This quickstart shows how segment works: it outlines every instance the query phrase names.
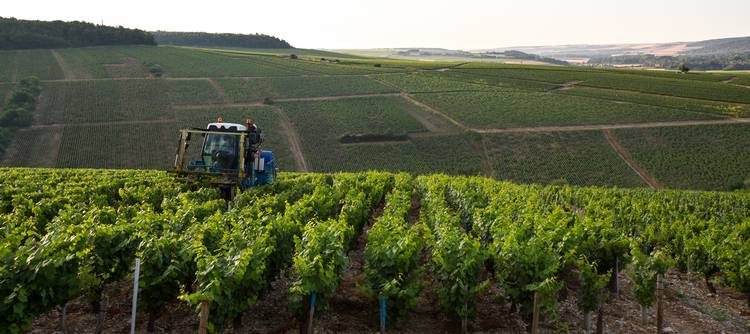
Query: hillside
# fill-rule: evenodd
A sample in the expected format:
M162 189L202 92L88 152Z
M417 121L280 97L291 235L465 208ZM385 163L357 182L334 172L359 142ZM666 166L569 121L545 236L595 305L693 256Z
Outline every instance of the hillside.
M676 56L688 54L699 54L703 55L714 54L739 53L750 52L750 37L727 38L688 42L644 43L622 44L593 44L571 45L521 46L504 47L484 50L473 50L478 52L519 50L525 52L538 54L544 56L559 58L582 56L586 57L597 56L629 55L638 54L650 54L658 56Z
M684 53L701 55L714 54L737 53L746 53L750 52L750 37L737 37L735 38L729 38L709 40L696 42L688 43L688 50Z
M151 33L158 44L163 45L198 46L223 47L252 48L280 49L293 48L290 44L283 40L272 36L261 34L240 34L218 33L192 32L179 32L157 31Z
M659 323L666 332L744 333L750 330L750 276L746 275L750 251L750 193L735 193L522 185L484 178L380 173L281 173L273 184L243 191L230 201L223 200L219 191L206 185L182 183L164 171L39 169L0 169L0 218L4 222L0 243L0 333L94 332L128 333L133 309L137 332L180 333L192 332L231 333L364 333L384 329L391 333L497 332L504 333L590 332L595 327L606 333L653 333ZM137 302L132 298L136 279Z
M737 37L690 42L649 43L635 44L570 45L509 47L474 51L479 53L494 52L504 52L516 50L571 62L577 64L593 66L657 68L666 69L677 69L680 64L684 63L696 70L750 70L750 37Z
M32 75L40 78L41 90L30 126L11 129L12 141L0 161L0 166L168 169L173 161L177 131L181 127L202 127L219 117L231 122L253 117L267 136L263 147L275 151L282 171L357 171L373 169L419 173L440 172L465 175L481 175L527 183L726 190L740 188L750 175L750 146L740 144L750 141L750 76L736 73L701 73L682 75L675 72L591 69L571 67L401 60L357 57L308 50L292 59L287 51L239 49L229 50L142 46L117 46L42 50L0 51L0 92L7 98L19 81ZM353 143L346 140L352 135L380 140Z
M154 39L152 35L141 30L121 27L113 27L83 22L43 21L24 20L0 17L0 50L57 48L111 45L155 45Z

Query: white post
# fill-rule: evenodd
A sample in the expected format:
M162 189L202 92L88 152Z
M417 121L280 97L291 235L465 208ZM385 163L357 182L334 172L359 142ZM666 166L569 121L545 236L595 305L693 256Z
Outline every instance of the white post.
M138 297L139 278L140 266L140 258L136 258L135 267L134 280L133 297L132 301L131 320L131 326L130 333L135 334L136 326L137 299Z

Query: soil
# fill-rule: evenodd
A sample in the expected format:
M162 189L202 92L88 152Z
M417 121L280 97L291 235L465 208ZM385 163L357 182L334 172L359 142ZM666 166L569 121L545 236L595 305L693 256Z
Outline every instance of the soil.
M297 133L291 121L282 109L274 106L271 107L277 114L281 121L282 129L288 141L290 151L291 151L298 171L308 171L308 167L301 149L301 142Z
M53 55L57 62L64 75L64 79L67 80L74 79L75 77L74 73L72 72L65 62L61 55L55 50L51 50L52 55Z
M557 90L569 90L573 88L577 85L581 83L583 81L570 81L562 84Z
M717 285L718 295L710 294L701 276L671 270L666 277L664 306L665 328L673 333L750 333L750 314L745 295ZM321 313L315 322L316 333L374 333L378 331L376 303L361 288L363 281L364 248L368 230L375 219L371 219L348 255L350 260L341 284L326 311ZM287 307L286 293L291 283L289 275L283 272L271 285L270 289L253 308L243 314L240 329L229 324L225 334L258 333L298 333L299 323ZM438 284L432 274L423 276L423 289L416 308L406 319L388 325L388 331L394 333L455 333L460 323L447 318L441 311L437 292ZM477 300L477 317L469 322L469 331L479 333L526 333L527 327L518 313L512 312L509 304L504 300L502 291L486 272L483 278L492 282ZM618 295L610 294L604 306L604 333L655 333L655 309L651 307L647 323L641 323L640 310L631 292L632 282L623 270L619 275L620 291ZM576 305L578 285L574 275L565 275L566 285L558 303L558 320L548 315L543 317L542 333L560 332L582 333L583 314ZM108 302L104 333L129 333L132 281L125 280L109 286L104 292ZM157 316L156 333L195 333L198 327L198 313L193 309L180 301L173 301ZM90 305L82 297L68 303L66 325L68 333L93 333L96 325L96 315ZM44 314L36 320L30 333L59 333L61 311L57 309ZM410 213L410 224L419 220L419 200L414 196ZM145 333L148 315L144 312L140 312L137 321L139 332ZM428 266L429 260L425 255L423 265ZM596 324L596 312L591 323Z
M403 98L424 110L434 114L440 116L462 130L467 130L467 127L463 124L443 113L413 98L410 94L404 93L400 94Z

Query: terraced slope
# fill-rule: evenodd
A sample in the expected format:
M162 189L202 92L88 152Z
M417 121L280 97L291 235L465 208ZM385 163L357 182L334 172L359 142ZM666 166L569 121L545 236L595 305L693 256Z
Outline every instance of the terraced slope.
M16 81L32 75L42 79L42 92L32 126L12 131L13 142L0 161L1 166L18 166L140 168L169 168L176 132L182 126L201 126L221 116L228 121L241 121L247 117L257 118L267 137L265 146L277 152L283 170L355 171L368 169L486 175L526 182L630 186L660 185L679 188L728 189L750 175L744 167L723 172L732 158L740 166L750 165L750 158L733 149L709 151L685 129L701 129L713 134L712 126L741 127L750 115L749 87L743 86L745 75L696 73L685 75L663 72L471 63L422 62L367 58L336 54L306 52L293 60L288 51L199 49L175 47L114 46L72 49L0 52L0 93L10 91ZM658 152L642 138L661 131L669 134L667 141L685 144L685 152L696 152L718 167L708 169L691 163L676 169L644 152ZM743 136L719 133L711 139L724 138L721 147L742 146ZM622 144L610 145L602 134L605 129Z

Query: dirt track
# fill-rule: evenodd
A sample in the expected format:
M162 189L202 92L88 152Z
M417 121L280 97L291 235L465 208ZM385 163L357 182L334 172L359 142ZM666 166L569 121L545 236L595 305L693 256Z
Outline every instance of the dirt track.
M53 55L62 71L64 76L64 80L68 80L75 79L75 75L69 68L65 62L62 56L55 50L51 50L52 55Z
M619 155L621 159L625 161L628 166L645 182L653 189L662 189L663 187L651 174L636 161L632 157L629 152L620 144L615 135L610 129L604 129L603 133L606 139L615 152Z
M290 150L294 158L296 166L298 170L308 172L308 167L301 148L301 143L296 131L293 126L290 120L284 111L280 108L274 106L272 108L277 114L281 122L282 128L284 131L288 140Z

